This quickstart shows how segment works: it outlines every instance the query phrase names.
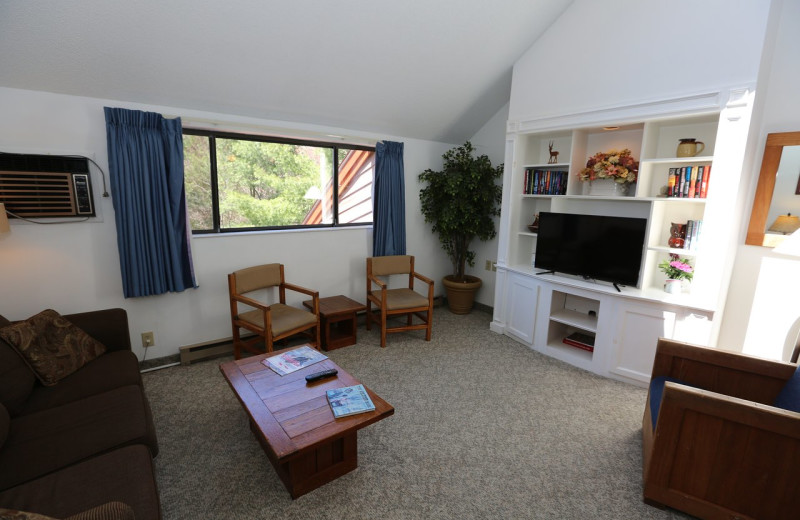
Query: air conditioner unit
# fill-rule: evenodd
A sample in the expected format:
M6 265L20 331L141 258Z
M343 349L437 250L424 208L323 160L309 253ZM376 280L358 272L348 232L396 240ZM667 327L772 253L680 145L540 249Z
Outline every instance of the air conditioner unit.
M0 200L12 215L26 218L35 217L57 217L95 216L88 160L84 158L19 154L0 154Z

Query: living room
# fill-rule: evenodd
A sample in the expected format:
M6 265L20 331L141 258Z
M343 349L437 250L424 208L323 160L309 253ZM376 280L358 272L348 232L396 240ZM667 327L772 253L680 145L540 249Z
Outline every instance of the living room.
M506 63L515 70L505 102L459 140L469 139L497 165L505 160L506 122L535 118L546 119L702 94L714 90L743 86L756 93L745 150L736 213L730 224L739 238L729 253L734 256L717 346L773 359L785 359L785 343L800 312L796 299L779 298L798 292L797 259L763 248L743 244L767 133L797 130L800 111L794 102L797 37L793 28L800 15L794 1L726 2L639 2L632 0L605 4L581 0L550 5L552 21L525 52ZM192 250L199 288L160 296L124 299L122 295L112 199L101 198L102 182L94 177L98 217L87 222L43 227L12 221L12 233L0 240L0 314L10 319L24 319L48 307L64 314L113 307L127 309L134 352L141 359L174 357L182 346L225 340L231 336L225 275L236 269L271 261L284 263L293 282L318 290L321 295L343 294L364 299L364 259L371 252L372 230L368 228L193 237ZM441 165L441 155L459 141L377 132L372 129L314 123L313 115L258 117L193 107L191 100L166 102L181 97L179 92L142 102L126 96L126 91L57 93L4 72L0 85L0 152L79 154L91 157L108 170L103 106L112 106L153 111L195 122L212 122L232 130L243 128L281 129L289 134L342 135L361 141L391 140L404 142L407 250L416 257L417 269L437 281L450 271L450 264L420 213L418 173ZM473 273L485 280L476 301L488 307L495 307L494 274L484 269L485 261L498 261L498 239L480 245ZM2 35L3 56L0 66L39 59ZM61 66L35 72L69 78L92 64L76 59L76 67ZM4 15L0 34L12 34L21 22ZM154 331L155 346L144 350L139 339L142 331ZM324 252L325 269L320 269L320 252ZM93 26L84 26L86 35L93 34Z

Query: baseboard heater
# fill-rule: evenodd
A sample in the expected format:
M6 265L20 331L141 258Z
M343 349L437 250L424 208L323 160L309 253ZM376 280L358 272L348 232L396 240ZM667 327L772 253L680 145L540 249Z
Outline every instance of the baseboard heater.
M180 347L180 364L187 365L197 361L228 355L233 353L233 348L232 339L224 339L189 345Z

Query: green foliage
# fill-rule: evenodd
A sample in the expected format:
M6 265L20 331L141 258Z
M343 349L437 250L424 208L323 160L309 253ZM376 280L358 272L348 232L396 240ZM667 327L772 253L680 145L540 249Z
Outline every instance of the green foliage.
M468 140L464 145L450 150L443 155L444 162L442 171L425 170L419 176L419 180L429 184L420 191L421 208L426 222L433 224L432 231L438 234L441 244L453 263L454 276L457 281L464 280L466 265L474 266L475 252L469 249L474 237L484 241L494 238L496 233L493 217L500 215L499 205L502 195L502 187L495 181L502 176L503 164L493 167L487 155L473 156L474 148Z
M305 193L313 186L324 186L332 175L332 150L286 144L218 138L216 144L218 195L221 227L231 228L282 226L301 224L313 205L313 200L304 198ZM209 156L209 138L202 136L184 135L185 179L190 220L193 229L212 229L212 213Z

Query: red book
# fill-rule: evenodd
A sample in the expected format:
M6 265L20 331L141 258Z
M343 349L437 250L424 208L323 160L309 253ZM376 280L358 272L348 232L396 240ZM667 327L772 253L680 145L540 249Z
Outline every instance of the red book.
M707 198L707 190L710 178L711 165L706 165L703 180L701 187L700 198Z
M590 352L594 352L594 343L595 339L594 336L589 335L576 332L562 339L562 343Z

